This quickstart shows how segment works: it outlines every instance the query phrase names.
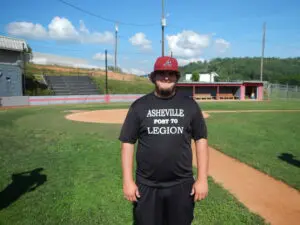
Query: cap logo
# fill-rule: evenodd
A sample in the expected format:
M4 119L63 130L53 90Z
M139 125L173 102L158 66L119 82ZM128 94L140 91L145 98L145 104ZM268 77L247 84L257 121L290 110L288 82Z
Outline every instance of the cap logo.
M171 60L167 60L163 65L165 67L172 67L172 63Z

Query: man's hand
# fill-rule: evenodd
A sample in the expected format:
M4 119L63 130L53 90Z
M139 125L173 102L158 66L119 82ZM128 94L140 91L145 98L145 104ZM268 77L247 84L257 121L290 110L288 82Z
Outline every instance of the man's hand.
M124 182L123 185L123 189L124 195L127 200L131 202L137 201L137 198L140 198L140 194L137 186L134 181L129 181L131 182Z
M192 188L191 195L194 195L194 199L195 203L197 201L203 200L208 194L208 183L206 179L204 180L200 180L202 181L196 180Z

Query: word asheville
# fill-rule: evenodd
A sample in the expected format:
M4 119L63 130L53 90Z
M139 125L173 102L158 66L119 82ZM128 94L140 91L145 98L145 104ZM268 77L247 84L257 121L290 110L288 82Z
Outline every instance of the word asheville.
M184 117L184 110L182 109L149 109L147 115L148 118L153 118L152 124L156 125L157 124L161 125L162 124L167 126L157 126L147 127L148 134L151 135L160 135L173 134L171 135L179 134L183 134L184 127L178 126L179 120Z

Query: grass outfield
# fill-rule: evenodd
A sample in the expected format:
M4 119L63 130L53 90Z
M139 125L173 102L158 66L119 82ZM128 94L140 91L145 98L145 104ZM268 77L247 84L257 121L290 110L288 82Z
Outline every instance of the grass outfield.
M224 102L201 102L199 103L203 111L204 110L300 110L300 101L232 101L226 102L222 101Z
M83 123L65 120L64 117L66 109L89 109L115 107L120 107L115 104L112 105L91 105L48 107L38 107L0 111L0 191L2 210L0 210L0 224L10 225L61 224L73 224L132 225L131 205L123 199L120 160L120 143L116 139L119 133L120 125L110 125ZM196 204L194 225L220 224L224 225L241 224L265 224L260 217L251 213L231 195L210 179L210 192L208 198L201 202ZM43 168L43 170L38 170L30 176L24 176L15 174L33 170L38 168ZM32 191L27 191L36 180L41 186ZM9 206L2 204L6 202L11 203ZM127 104L119 106L123 108L128 106Z
M209 131L210 134L209 139L210 145L225 153L266 173L278 179L299 190L300 186L299 168L300 164L300 144L299 140L300 132L300 112L268 112L260 113L256 112L254 113L228 113L218 114L211 113L211 117L208 121ZM200 105L203 110L296 110L300 110L300 101L271 101L269 102L201 102Z
M283 181L296 189L300 190L300 143L299 139L300 133L300 112L290 112L286 113L280 112L272 112L270 113L240 113L210 114L211 116L208 120L209 134L209 141L211 146L217 149L270 175L278 179Z

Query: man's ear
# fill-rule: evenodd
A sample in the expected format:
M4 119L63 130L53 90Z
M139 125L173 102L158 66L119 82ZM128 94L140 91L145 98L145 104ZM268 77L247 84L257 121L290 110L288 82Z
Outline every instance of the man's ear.
M150 77L151 82L154 83L155 83L155 72L151 72Z

